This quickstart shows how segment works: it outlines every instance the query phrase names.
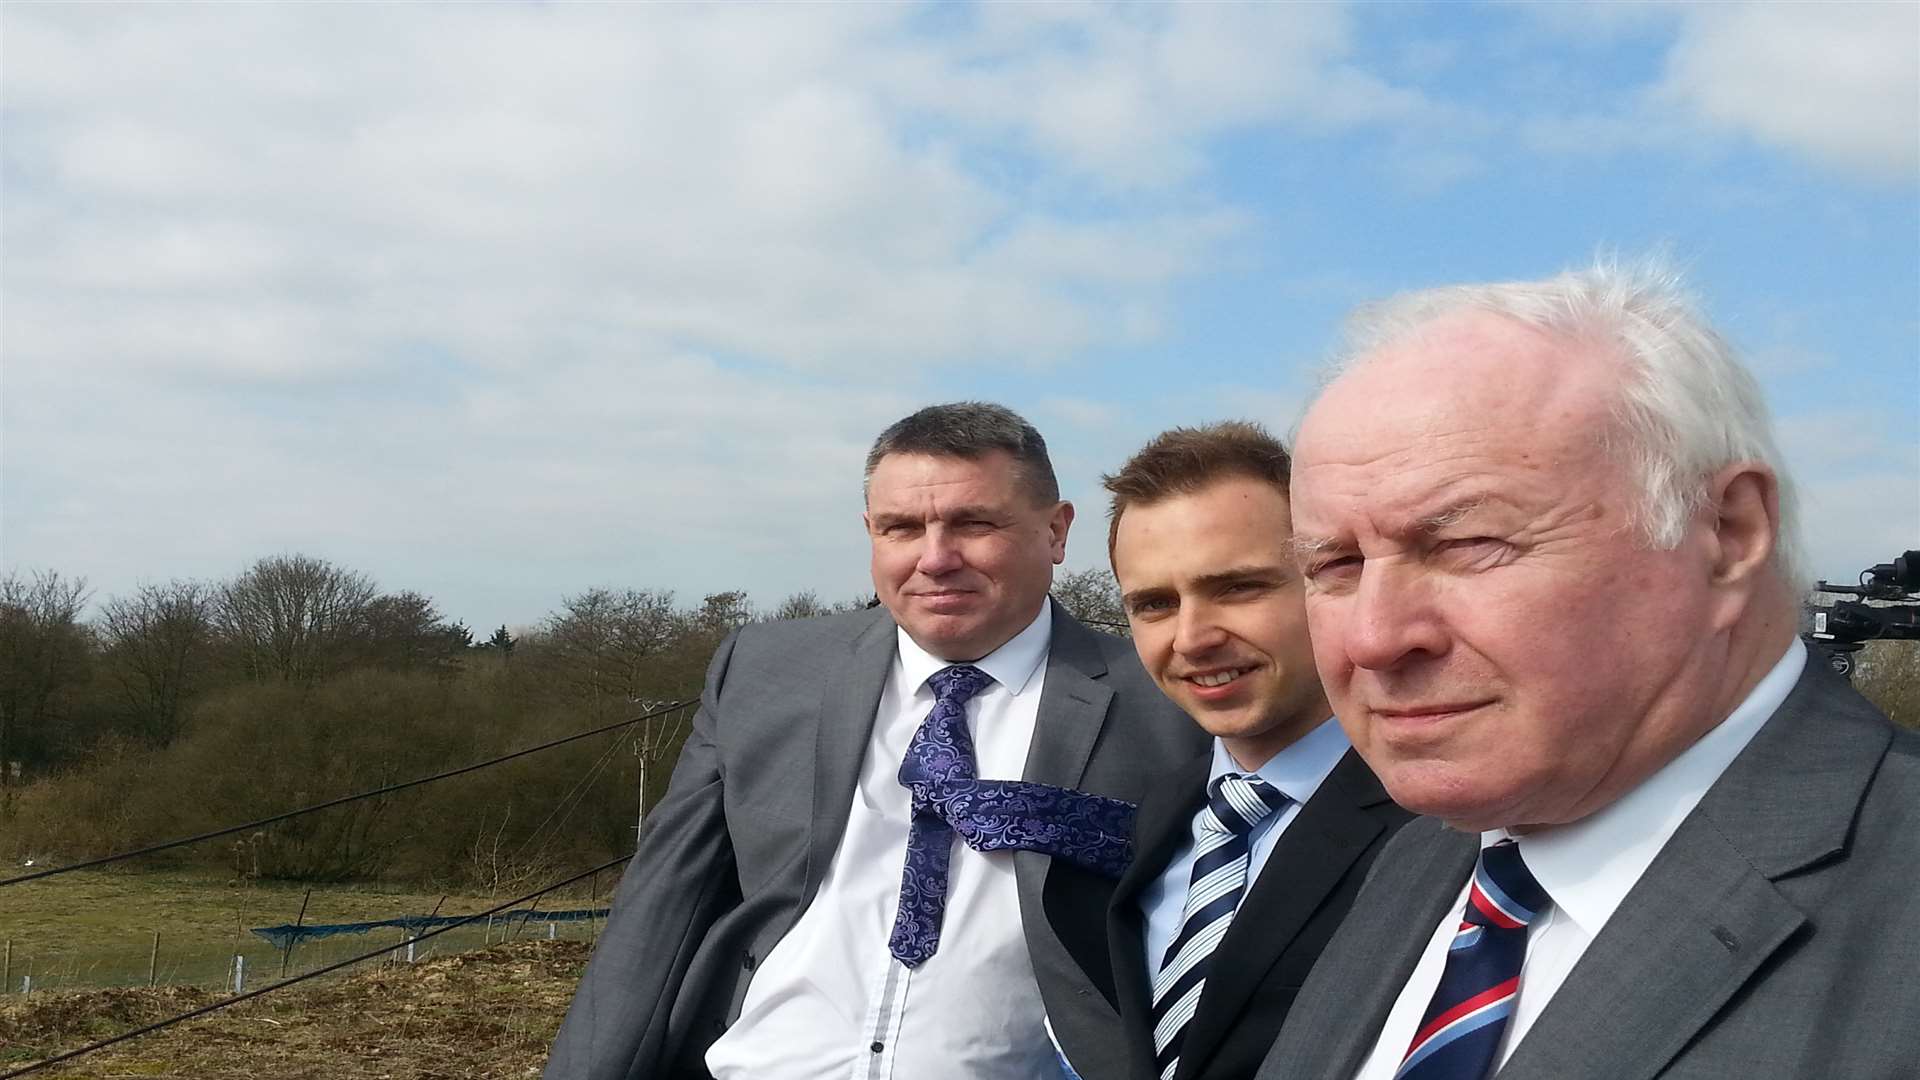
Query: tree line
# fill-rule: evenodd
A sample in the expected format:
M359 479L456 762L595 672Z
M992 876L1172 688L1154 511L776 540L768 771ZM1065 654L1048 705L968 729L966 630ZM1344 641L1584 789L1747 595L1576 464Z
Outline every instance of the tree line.
M84 580L49 571L0 575L0 858L65 863L193 834L425 775L647 712L654 705L697 697L710 654L728 632L754 620L802 617L870 606L871 595L830 603L804 591L760 611L742 591L719 592L685 604L665 589L601 587L570 595L533 627L496 629L482 640L417 591L382 592L368 576L319 558L296 554L264 557L228 579L144 585L96 605ZM379 880L501 890L630 852L640 809L662 793L691 718L688 709L465 776L312 814L244 836L153 856L149 865L207 867L234 874L300 880ZM1920 651L1911 642L1875 642L1861 655L1855 684L1903 724L1920 727ZM1104 630L1124 632L1125 620L1112 577L1104 569L1061 574L1053 593L1072 613Z
M188 835L434 772L643 713L655 704L697 697L709 655L728 632L755 619L800 617L865 606L870 597L828 604L806 591L758 612L744 592L720 592L686 605L665 589L596 587L568 597L536 626L476 636L417 591L383 592L369 576L319 558L295 554L264 557L228 579L146 584L94 606L85 580L46 570L0 576L0 856L62 863ZM641 797L658 797L686 731L690 710L467 776L310 815L238 839L154 857L160 865L206 864L246 875L312 880L383 879L504 887L544 871L630 851Z

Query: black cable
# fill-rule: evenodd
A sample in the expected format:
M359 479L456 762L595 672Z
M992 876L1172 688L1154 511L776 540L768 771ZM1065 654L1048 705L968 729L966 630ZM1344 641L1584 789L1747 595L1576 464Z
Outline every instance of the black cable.
M395 946L386 946L217 1002L120 1034L0 1075L0 1080L12 1080L74 1059L81 1056L263 995L324 974L395 951ZM631 859L633 855L624 855L562 881L467 917L462 921L413 936L414 942L428 939L495 914L582 880Z
M641 715L516 751L487 760L428 776L392 784L241 824L124 852L0 880L0 887L99 866L261 827L324 809L464 774L517 758L642 722L696 704L697 698L659 705Z
M631 731L615 741L586 772L562 797L549 812L547 816L530 832L508 857L508 863L517 861L533 843L561 810L582 803L591 786L623 747L636 737L638 731ZM556 834L573 812L571 808L555 827Z

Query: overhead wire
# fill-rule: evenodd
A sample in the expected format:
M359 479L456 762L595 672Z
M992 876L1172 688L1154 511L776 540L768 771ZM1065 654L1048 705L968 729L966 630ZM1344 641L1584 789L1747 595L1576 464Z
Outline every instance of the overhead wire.
M387 945L220 1001L211 1003L75 1049L0 1075L0 1080L11 1080L50 1068L114 1045L257 998L307 980L395 951L395 946ZM417 943L499 913L600 873L631 859L631 853L613 859L561 881L466 917L462 921L414 935L411 940Z
M93 868L262 827L321 810L462 775L556 747L640 723L697 704L697 698L660 704L639 715L432 775L394 783L262 818L136 849L1 879L0 887L17 884L80 870Z
M508 863L515 862L532 847L551 822L553 834L557 836L578 806L583 804L590 789L622 749L638 738L641 729L635 728L614 741L554 805L543 820L533 828L508 857Z

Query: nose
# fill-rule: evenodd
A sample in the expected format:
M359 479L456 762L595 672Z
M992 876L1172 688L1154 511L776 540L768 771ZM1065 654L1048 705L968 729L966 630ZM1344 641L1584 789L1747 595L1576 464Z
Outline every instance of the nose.
M964 565L954 538L944 529L936 525L925 532L916 568L922 574L933 577L951 573Z
M1437 656L1445 651L1447 638L1430 597L1430 584L1417 565L1402 560L1374 559L1364 565L1356 591L1350 596L1345 628L1345 650L1350 661L1359 668L1377 671L1390 670L1425 656Z
M1199 656L1219 647L1227 637L1211 606L1206 603L1181 603L1176 619L1172 649L1183 657Z

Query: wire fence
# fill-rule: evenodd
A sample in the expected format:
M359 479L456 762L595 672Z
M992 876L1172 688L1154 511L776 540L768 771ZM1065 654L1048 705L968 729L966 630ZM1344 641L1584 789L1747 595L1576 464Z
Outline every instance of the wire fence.
M23 956L19 977L23 989L52 989L86 985L188 984L231 987L235 996L0 1074L0 1080L36 1073L119 1043L357 964L382 958L417 960L436 950L472 948L526 933L530 926L547 938L595 936L604 909L562 913L515 909L584 881L590 882L589 901L598 899L600 875L631 859L627 854L467 916L422 916L406 911L391 919L361 921L369 935L391 930L395 938L366 949L366 940L298 933L299 925L252 928L237 925L233 942L226 946L200 945L167 949L165 966L161 963L164 928L155 928L142 973L136 952L130 957L123 941L117 949L72 950L48 963L42 957ZM696 699L659 703L638 715L447 770L327 800L269 816L100 857L0 879L0 888L106 866L247 831L368 799L457 777L572 743L621 730L636 731L645 722L689 708ZM540 836L557 834L584 799L593 782L629 741L616 740L563 796L520 846L523 850ZM0 964L0 993L15 987L13 942L9 937ZM282 976L256 989L246 990L247 972ZM241 929L283 930L284 945ZM296 949L305 970L291 973ZM306 899L302 899L300 919L305 920Z
M389 784L266 817L126 851L1 879L0 887L20 884L58 875L107 865L176 848L249 831L316 812L474 772L533 754L639 724L695 704L696 698L659 705L635 717L611 723L460 767L421 777Z
M383 945L249 991L242 991L229 998L190 1010L1 1074L0 1080L7 1080L40 1072L107 1048L286 988L347 967L394 954L395 945ZM620 857L490 908L464 917L456 922L414 935L411 940L416 947L422 942L436 939L456 930L502 914L549 894L594 877L628 861L632 855Z

